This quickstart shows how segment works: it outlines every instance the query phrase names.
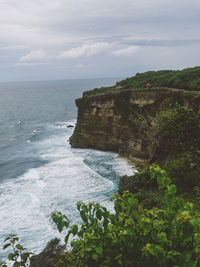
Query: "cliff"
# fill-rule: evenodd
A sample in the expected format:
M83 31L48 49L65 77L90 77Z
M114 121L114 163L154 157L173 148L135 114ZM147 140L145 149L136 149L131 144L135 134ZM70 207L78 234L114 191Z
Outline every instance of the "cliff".
M117 152L121 155L136 160L136 163L148 161L152 158L154 145L156 141L154 135L154 131L156 123L156 114L170 105L177 102L188 107L192 107L196 113L200 113L200 96L198 92L187 92L183 90L163 89L161 90L155 89L149 90L125 90L114 92L108 92L103 94L87 96L76 100L76 104L78 108L78 113L77 124L70 140L71 147L88 148L93 148L101 150Z

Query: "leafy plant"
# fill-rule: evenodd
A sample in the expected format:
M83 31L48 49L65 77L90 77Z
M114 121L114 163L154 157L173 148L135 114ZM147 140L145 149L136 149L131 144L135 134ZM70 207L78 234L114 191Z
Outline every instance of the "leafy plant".
M71 267L76 265L74 264L76 261L75 255L69 252L64 252L66 253L61 253L55 256L50 265L50 267Z
M28 252L26 248L25 248L20 244L18 243L19 239L15 234L11 234L3 241L7 243L3 246L3 250L7 249L8 247L12 247L13 252L8 255L8 259L9 261L13 261L13 267L18 267L25 266L23 267L29 266L29 263L31 258L33 254L32 252ZM7 267L7 265L4 261L0 266L3 267Z
M142 73L137 73L135 76L127 78L118 82L117 82L115 86L107 87L96 88L92 90L84 92L83 96L89 96L97 94L101 94L103 93L129 89L137 90L142 88L145 89L147 83L151 83L154 88L164 88L162 87L185 89L190 91L193 90L200 91L200 68L198 65L197 67L189 68L181 70L167 70L153 71L149 71Z
M56 238L55 238L51 240L47 243L47 244L43 251L37 255L34 255L31 259L30 266L32 267L36 267L40 266L45 267L49 267L55 258L57 256L63 253L64 253L65 249L66 249L66 245L62 245L60 239Z
M156 184L155 180L153 185L151 178L150 177L150 167L146 167L144 168L140 168L134 175L130 176L124 176L120 177L120 180L118 188L118 191L121 195L123 191L127 191L127 190L132 193L136 193L141 190L146 189L154 187L155 189Z
M151 179L150 172L150 168L149 166L144 168L139 169L137 173L136 173L132 176L124 176L120 177L119 185L118 186L118 190L119 194L122 194L124 190L125 191L129 191L129 192L134 194L134 195L138 200L144 209L145 208L160 207L165 207L165 204L163 198L163 192L157 190L157 185L156 181Z
M189 192L195 188L195 187L200 185L200 171L199 162L198 160L193 153L189 152L185 152L174 156L170 156L166 158L163 162L162 167L167 171L168 175L172 178L172 182L176 184L177 187L179 192L184 192L188 191Z
M192 151L198 150L200 146L200 116L194 113L194 111L178 104L175 105L175 106L161 112L157 115L158 123L157 131L156 136L158 141L157 146L155 150L155 158L159 159L163 159L169 155L182 153Z
M77 256L72 266L136 266L134 267L149 266L155 267L160 266L182 266L200 266L200 215L193 207L193 203L187 203L180 197L176 197L176 186L172 184L165 171L158 166L152 166L150 169L150 179L157 182L159 190L163 190L166 208L162 209L155 208L151 209L144 209L138 202L137 198L132 194L126 191L122 195L116 194L113 196L115 213L112 213L97 203L93 203L85 204L81 202L76 203L79 211L82 222L81 226L75 225L70 226L68 218L57 211L52 214L52 219L56 224L60 232L65 228L68 230L65 240L67 244L70 235L75 237L71 242L72 250L72 254Z

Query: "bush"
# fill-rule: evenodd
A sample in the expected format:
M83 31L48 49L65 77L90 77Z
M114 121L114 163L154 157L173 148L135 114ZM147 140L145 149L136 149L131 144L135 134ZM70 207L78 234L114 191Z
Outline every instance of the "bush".
M147 168L143 168L139 169L137 173L136 173L132 176L124 176L120 177L120 181L118 186L118 190L119 194L122 194L123 191L127 191L127 190L132 193L136 193L142 189L148 189L150 186L151 188L154 187L155 189L155 180L153 184L153 182L150 177L150 167L145 167Z
M163 111L157 115L158 123L157 131L156 133L156 137L158 141L157 145L155 149L155 153L154 158L157 159L161 159L165 158L169 155L174 155L186 152L198 150L200 146L200 116L195 114L194 111L178 104L175 105L175 106L164 111Z
M68 231L65 240L67 245L70 234L74 237L71 242L72 253L62 252L64 247L59 244L59 240L55 239L50 242L42 253L53 257L50 262L42 261L38 262L36 266L64 267L65 266L83 267L107 266L114 267L121 266L142 267L140 266L158 267L162 266L167 267L177 266L178 267L196 267L200 266L200 215L199 211L195 210L192 203L186 202L180 197L176 196L176 186L172 184L165 171L158 166L151 166L149 169L149 178L152 185L157 185L164 198L165 204L165 208L158 208L146 209L141 206L134 194L127 191L113 196L115 213L111 213L104 207L97 203L91 203L85 204L82 202L77 202L77 208L83 223L79 226L75 224L71 226L68 217L58 212L52 213L52 219L56 224L59 231L62 232L65 227ZM10 235L5 241L4 249L12 245L14 253L9 254L8 259L15 260L13 267L27 266L27 262L33 253L24 252L26 249L18 243L18 238L14 235ZM6 267L6 263L2 263L0 266Z
M12 252L8 254L8 259L10 262L14 262L13 265L13 267L18 267L25 266L23 267L29 266L29 263L31 258L33 254L32 252L28 252L27 249L22 246L19 242L19 238L14 234L11 234L4 240L5 244L3 247L3 250L10 248L12 248ZM5 262L1 262L0 265L0 267L8 267L8 266Z
M172 181L177 187L180 192L187 191L191 191L195 186L199 186L200 184L200 168L198 162L196 162L192 153L187 152L185 153L174 156L170 156L165 160L163 165L161 166L167 171L168 175L172 178Z
M150 167L146 167L144 168L139 169L139 171L132 176L124 176L120 177L120 181L118 187L118 193L122 195L123 191L129 191L130 193L134 193L135 196L138 200L144 209L145 208L159 207L160 208L165 206L164 204L162 192L158 192L157 187L156 181L151 179L150 172Z
M56 255L54 259L51 262L50 267L70 267L74 266L74 263L75 257L72 253L68 252L64 252L66 253L63 253Z
M64 228L69 229L65 239L66 244L71 234L76 238L71 241L72 251L76 256L76 261L74 261L74 266L116 266L127 266L138 267L145 266L154 267L163 266L167 267L174 266L186 267L191 266L195 267L200 266L200 214L194 210L192 203L185 203L182 198L176 196L176 186L171 183L164 170L162 170L157 166L150 167L150 177L152 181L157 181L158 187L162 190L166 205L165 209L154 208L149 210L142 208L133 194L124 191L122 195L117 194L113 195L115 214L110 213L106 208L101 206L97 203L93 203L85 204L81 202L77 202L77 209L79 210L82 221L81 227L74 225L70 226L68 218L57 211L52 214L52 218L61 232Z
M46 267L50 267L51 265L51 263L56 256L62 253L63 253L66 248L66 245L61 245L60 243L60 239L56 238L53 239L47 243L46 247L40 254L36 255L31 258L31 262L30 266L33 267L40 267L38 266Z
M181 70L167 70L153 71L149 71L142 73L137 73L136 75L117 82L115 86L107 87L96 88L92 90L84 92L83 96L89 96L97 94L105 93L110 91L114 91L130 89L144 89L146 88L145 84L149 82L155 88L160 88L165 87L184 89L189 90L193 90L200 91L200 66L197 67L189 68Z

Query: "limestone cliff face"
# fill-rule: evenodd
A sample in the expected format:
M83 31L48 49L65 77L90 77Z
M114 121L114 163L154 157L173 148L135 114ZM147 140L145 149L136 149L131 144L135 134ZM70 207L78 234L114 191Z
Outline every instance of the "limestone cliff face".
M70 140L71 147L88 148L93 148L108 151L112 151L117 152L121 155L132 158L137 158L146 161L151 160L154 144L156 141L154 137L154 127L156 122L155 117L157 113L165 108L171 103L178 102L188 107L192 107L198 113L200 113L200 96L171 90L139 91L128 90L115 93L110 92L106 94L80 98L75 101L78 108L78 113L77 124Z

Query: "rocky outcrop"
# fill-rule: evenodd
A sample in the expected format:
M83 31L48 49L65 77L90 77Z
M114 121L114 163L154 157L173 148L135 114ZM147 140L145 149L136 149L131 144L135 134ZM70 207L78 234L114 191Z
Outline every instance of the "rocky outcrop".
M93 148L101 150L118 152L119 154L127 157L144 161L149 161L152 157L154 142L155 144L154 132L156 121L155 117L158 112L164 109L171 104L177 102L188 107L192 107L197 113L200 113L200 95L176 90L165 89L161 90L142 90L138 91L130 90L125 90L117 92L110 92L100 95L86 96L75 101L78 108L78 113L77 124L70 140L71 147L88 148Z

